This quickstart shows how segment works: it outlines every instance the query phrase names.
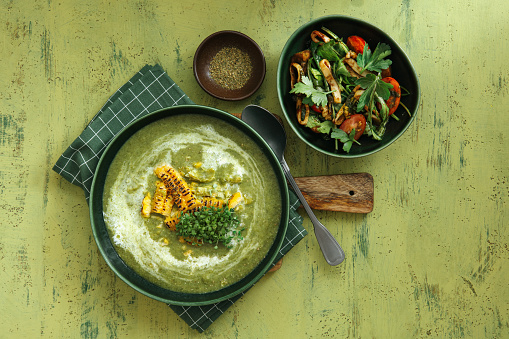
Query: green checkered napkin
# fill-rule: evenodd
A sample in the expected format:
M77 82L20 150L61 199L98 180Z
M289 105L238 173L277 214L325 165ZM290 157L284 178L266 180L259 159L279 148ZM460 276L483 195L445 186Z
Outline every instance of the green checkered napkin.
M151 112L164 108L181 104L194 104L166 73L159 65L152 66L146 65L125 84L114 93L82 132L64 152L52 169L73 184L83 188L87 202L88 202L94 172L101 155L111 139L121 131L127 125ZM183 306L169 305L185 322L201 333L208 327L237 300L247 292L244 292L225 301L209 305L199 306ZM273 264L278 261L308 233L302 226L302 218L296 211L300 204L294 193L290 191L290 221L283 245Z

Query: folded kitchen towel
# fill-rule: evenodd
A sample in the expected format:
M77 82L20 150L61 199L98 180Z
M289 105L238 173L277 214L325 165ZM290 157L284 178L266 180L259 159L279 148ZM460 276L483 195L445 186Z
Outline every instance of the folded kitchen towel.
M248 290L240 294L224 301L210 305L200 306L185 306L169 305L188 325L202 333L207 328L237 300L243 296ZM302 226L302 217L298 214L296 210L300 206L300 202L294 192L290 191L290 208L289 223L286 235L282 246L273 263L273 265L278 262L281 258L308 233Z
M159 65L153 66L146 65L112 95L83 131L64 152L54 165L53 169L73 184L83 188L88 203L90 191L95 169L102 154L111 139L115 136L126 126L137 119L157 110L180 104L194 104Z
M190 98L184 93L159 65L152 66L146 65L125 84L114 93L81 133L64 152L57 161L52 169L71 183L83 188L88 203L93 176L100 157L108 144L125 126L149 113L160 109L182 104L194 104ZM169 305L183 320L193 328L201 332L207 328L237 300L244 295L246 292L225 301L210 305L198 306L183 306ZM279 260L308 233L302 225L302 218L296 211L300 204L295 194L291 191L290 196L291 206L289 227L282 247L273 265Z

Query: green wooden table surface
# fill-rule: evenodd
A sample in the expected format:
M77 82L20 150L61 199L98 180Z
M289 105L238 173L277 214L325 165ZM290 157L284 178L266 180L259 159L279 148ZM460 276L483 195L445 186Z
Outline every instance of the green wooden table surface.
M0 337L133 338L187 337L264 338L509 338L508 162L509 82L507 58L509 54L509 2L471 0L387 1L362 0L242 1L81 1L5 1L0 1L0 89L0 290L1 296ZM286 256L281 270L262 280L202 334L192 330L165 305L136 292L113 274L95 246L83 192L50 170L61 153L72 142L111 94L145 64L159 63L194 102L238 113L247 104L256 103L282 116L277 98L275 74L280 51L292 32L307 21L328 14L343 14L365 19L389 33L409 55L419 75L422 93L418 116L405 135L387 149L365 158L346 160L327 157L306 146L290 132L286 158L295 177L362 172L372 173L375 187L374 211L366 215L319 211L315 214L341 242L348 258L335 268L325 264L307 217L303 224L311 233ZM258 42L266 55L267 71L263 85L254 96L234 103L217 100L204 93L193 78L192 63L195 49L206 36L224 28L242 31Z

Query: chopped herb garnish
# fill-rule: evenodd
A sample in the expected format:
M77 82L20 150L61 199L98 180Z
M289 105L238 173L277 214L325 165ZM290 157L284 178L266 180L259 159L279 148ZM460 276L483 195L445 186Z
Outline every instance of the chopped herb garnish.
M240 222L232 209L229 209L228 206L218 207L208 207L204 206L194 212L186 213L181 213L180 221L176 226L178 236L191 237L199 241L195 241L198 245L200 241L205 242L216 245L220 243L227 247L231 247L232 240L242 240L242 229L238 229Z

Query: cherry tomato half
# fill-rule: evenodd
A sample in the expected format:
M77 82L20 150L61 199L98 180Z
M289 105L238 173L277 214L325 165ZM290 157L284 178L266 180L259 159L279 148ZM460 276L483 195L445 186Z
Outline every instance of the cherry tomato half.
M349 49L359 54L363 53L364 48L366 44L366 41L362 38L358 36L349 36L346 43Z
M341 124L339 128L348 134L355 128L356 132L353 139L357 140L361 137L364 132L366 125L366 120L363 114L353 114Z
M401 96L401 91L399 83L393 78L391 77L386 77L381 80L388 83L389 83L393 85L393 87L390 91L390 96L386 103L389 109L389 115L393 114L395 112L399 105Z
M319 107L318 108L315 104L311 106L311 109L316 112L319 113L321 113L321 111Z

